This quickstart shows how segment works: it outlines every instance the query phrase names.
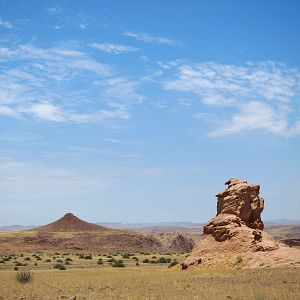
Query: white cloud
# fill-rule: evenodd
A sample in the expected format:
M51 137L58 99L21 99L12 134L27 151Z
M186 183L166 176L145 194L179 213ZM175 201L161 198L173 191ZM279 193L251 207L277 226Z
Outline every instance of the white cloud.
M108 53L119 54L127 52L135 52L139 49L133 47L119 44L105 43L91 43L90 46L97 49Z
M134 103L140 103L144 100L144 96L141 95L136 92L140 82L136 81L129 80L125 77L113 77L115 78L108 79L107 82L107 87L105 93L106 97L113 100L116 99L120 99L127 100L122 102L124 102L129 103L127 102Z
M165 72L175 73L175 77L167 74L168 78L163 84L165 89L178 91L188 93L197 97L205 106L220 107L220 116L218 122L212 122L218 127L208 134L211 136L220 136L239 133L245 131L261 129L267 132L281 136L290 137L300 133L299 124L300 117L297 99L299 99L300 93L300 71L280 63L269 62L257 63L248 63L242 66L219 64L215 62L196 64L180 61L173 61L166 64L159 63L161 69ZM216 112L213 118L210 113L210 120L216 120L218 115ZM199 113L194 115L198 117L203 113Z
M239 111L232 116L225 124L209 134L211 136L221 136L238 133L244 131L252 130L257 129L262 129L268 132L279 135L285 136L289 136L295 134L294 130L289 128L286 114L288 113L283 109L275 109L266 103L261 102L257 101L250 101L240 106Z
M181 45L181 43L171 39L165 37L159 36L155 36L151 34L142 32L130 32L128 31L124 33L124 36L130 37L136 39L136 40L146 42L146 43L157 44L172 46Z
M0 48L0 59L4 66L0 72L0 114L13 117L36 117L47 121L60 122L74 122L78 123L91 122L102 122L109 126L115 126L114 122L127 120L131 117L133 106L143 101L144 97L137 92L139 85L137 81L132 81L125 77L116 76L114 70L109 66L98 61L83 51L77 49L64 47L39 48L27 43L13 48L7 47Z
M34 114L38 117L44 119L52 121L58 121L56 122L63 121L64 121L64 118L62 113L59 107L52 104L42 103L38 104L34 104L28 111L33 113Z
M197 94L201 97L202 101L213 105L218 104L222 105L226 104L231 105L236 103L240 99L246 99L253 96L260 99L267 100L273 100L283 102L290 102L295 93L295 88L299 89L299 71L290 69L283 65L270 62L243 66L227 65L219 64L214 62L198 64L178 63L170 65L166 65L172 68L176 67L176 78L165 82L164 87L167 89L189 92Z
M13 25L9 22L0 18L0 27L2 27L6 29L13 29Z
M104 141L115 144L137 144L137 142L130 140L123 140L112 138L104 138Z

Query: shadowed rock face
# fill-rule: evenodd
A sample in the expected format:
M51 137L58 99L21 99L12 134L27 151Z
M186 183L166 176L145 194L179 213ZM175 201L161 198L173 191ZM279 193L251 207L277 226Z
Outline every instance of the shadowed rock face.
M264 199L259 196L260 189L260 185L256 184L250 184L246 181L242 181L238 179L231 179L225 183L228 187L226 190L216 195L218 199L217 206L217 215L222 214L232 214L238 217L250 228L263 230L264 225L261 219L261 214L264 208Z

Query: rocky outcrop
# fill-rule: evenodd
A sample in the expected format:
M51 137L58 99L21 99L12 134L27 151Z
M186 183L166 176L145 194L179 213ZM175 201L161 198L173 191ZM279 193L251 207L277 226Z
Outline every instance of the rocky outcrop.
M242 181L238 179L230 179L224 184L228 185L227 189L217 195L217 215L206 224L203 228L204 235L195 246L190 256L181 265L182 269L186 269L191 266L195 266L205 264L211 265L228 264L232 266L236 265L236 257L243 257L243 267L253 267L289 265L300 266L300 250L292 249L275 240L267 233L263 231L264 225L261 219L261 214L264 207L264 199L259 196L260 186L256 184L250 184L246 181Z
M263 230L264 225L261 219L261 214L264 207L264 199L259 196L260 186L256 184L250 184L246 181L242 181L238 179L231 179L225 183L229 187L224 191L218 194L217 195L217 216L210 221L203 227L204 234L210 234L214 237L216 241L222 242L231 238L239 232L236 229L244 225L253 229ZM255 236L260 235L257 232Z
M225 184L229 186L226 190L216 195L218 199L217 204L217 215L222 214L232 214L238 217L250 228L263 230L264 225L261 219L261 214L264 208L264 199L259 196L260 190L260 185L256 184L250 184L246 181L242 181L238 179L229 179Z

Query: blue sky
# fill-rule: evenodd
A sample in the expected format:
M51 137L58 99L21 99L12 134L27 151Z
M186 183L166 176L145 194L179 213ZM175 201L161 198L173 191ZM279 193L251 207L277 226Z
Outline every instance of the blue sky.
M215 215L216 207L215 193L224 190L224 183L228 178L235 177L261 184L261 191L266 200L264 219L299 219L300 138L300 1L166 1L0 1L0 221L0 225L17 224L44 224L70 211L91 222L138 222L183 221L203 222Z

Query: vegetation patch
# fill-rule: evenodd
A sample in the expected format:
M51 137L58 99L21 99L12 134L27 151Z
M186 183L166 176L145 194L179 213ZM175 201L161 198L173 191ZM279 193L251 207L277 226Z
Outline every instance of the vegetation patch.
M31 273L29 272L31 271L21 271L16 274L16 279L19 283L24 284L31 282L33 278Z
M62 270L66 270L66 268L63 264L57 263L59 264L56 264L52 267L55 269Z
M115 261L112 265L112 267L123 267L121 268L125 267L125 266L122 260L119 260Z

